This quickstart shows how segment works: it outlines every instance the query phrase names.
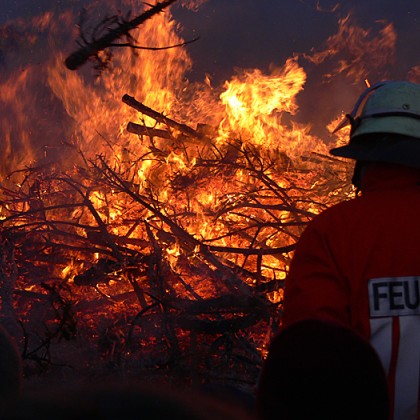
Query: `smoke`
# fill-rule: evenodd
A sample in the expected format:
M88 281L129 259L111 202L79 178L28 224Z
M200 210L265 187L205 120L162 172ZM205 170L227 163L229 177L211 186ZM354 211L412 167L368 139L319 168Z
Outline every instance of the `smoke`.
M309 75L305 91L301 98L300 105L301 112L300 116L303 120L312 121L313 133L327 140L331 136L326 129L333 115L338 115L340 111L346 113L351 109L354 101L364 88L366 83L373 83L396 77L398 35L394 23L382 20L369 27L362 26L351 13L337 21L337 31L308 52L296 53ZM401 78L409 78L408 73Z
M182 0L181 2L181 6L186 8L190 10L197 11L202 5L208 1L209 0Z
M327 39L325 44L326 48L321 51L313 51L308 54L303 54L304 58L318 65L329 60L333 61L332 71L324 76L327 79L331 79L338 74L342 74L351 81L354 82L371 78L388 78L390 74L390 68L395 64L396 58L396 47L397 35L393 24L385 21L381 21L377 23L380 27L378 31L373 28L366 29L352 22L352 18L350 15L338 21L338 32Z

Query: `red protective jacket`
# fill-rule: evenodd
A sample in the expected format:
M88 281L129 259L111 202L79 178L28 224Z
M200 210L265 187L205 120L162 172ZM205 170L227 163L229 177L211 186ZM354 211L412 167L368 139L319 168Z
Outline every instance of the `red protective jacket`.
M391 394L391 409L395 420L420 418L417 413L419 394L420 348L420 170L382 164L368 169L362 180L362 196L336 205L316 217L302 235L298 244L285 285L283 325L310 318L324 319L340 323L353 329L363 337L369 340L380 356L389 379Z

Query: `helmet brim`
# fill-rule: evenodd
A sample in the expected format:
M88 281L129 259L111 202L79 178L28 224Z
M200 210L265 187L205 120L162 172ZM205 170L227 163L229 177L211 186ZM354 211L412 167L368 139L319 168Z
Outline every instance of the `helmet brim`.
M398 135L380 134L374 135L363 135L351 140L349 144L344 146L331 149L330 153L334 156L352 159L362 161L381 162L394 163L412 167L420 168L420 139L412 137Z

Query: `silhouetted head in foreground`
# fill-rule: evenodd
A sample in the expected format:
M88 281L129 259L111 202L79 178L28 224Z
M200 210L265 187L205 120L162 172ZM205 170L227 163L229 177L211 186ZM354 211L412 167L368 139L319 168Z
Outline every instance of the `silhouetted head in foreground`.
M276 419L281 420L339 420L370 419L387 420L389 415L387 382L383 368L377 355L370 344L348 329L320 321L308 320L293 324L283 330L273 339L260 379L257 396L257 408L262 420Z

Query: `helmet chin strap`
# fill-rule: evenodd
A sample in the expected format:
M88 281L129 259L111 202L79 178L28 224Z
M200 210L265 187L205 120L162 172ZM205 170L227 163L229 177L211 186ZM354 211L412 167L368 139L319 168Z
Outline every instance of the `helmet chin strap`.
M382 163L382 162L369 161L361 160L356 160L355 164L352 178L351 183L355 186L356 190L355 194L358 196L362 190L362 180L369 166L371 166L375 164Z
M367 162L363 161L357 160L354 167L354 170L352 178L352 183L356 188L356 194L357 196L361 189L361 183L364 172Z

